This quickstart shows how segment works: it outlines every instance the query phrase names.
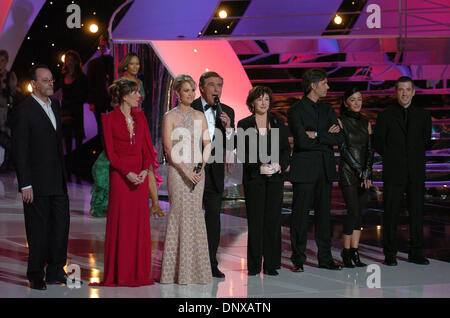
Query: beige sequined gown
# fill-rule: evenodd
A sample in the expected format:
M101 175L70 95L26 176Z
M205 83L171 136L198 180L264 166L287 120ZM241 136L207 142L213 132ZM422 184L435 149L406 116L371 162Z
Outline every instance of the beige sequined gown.
M202 202L204 186L204 176L191 193L192 183L174 167L169 166L167 179L168 185L168 192L170 207L163 254L160 283L195 284L206 284L212 282L212 274L209 256L205 221L202 209ZM191 155L194 151L194 147L200 147L201 133L196 135L199 139L194 141L194 127L193 112L184 113L176 107L173 111L183 118L181 122L176 128L186 129L179 139L172 140L173 144L172 149L191 149ZM183 163L192 171L196 165L193 156L190 161Z

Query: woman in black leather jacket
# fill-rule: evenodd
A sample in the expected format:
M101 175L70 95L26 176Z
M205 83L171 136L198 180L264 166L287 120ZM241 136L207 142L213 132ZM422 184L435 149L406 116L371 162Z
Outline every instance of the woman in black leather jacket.
M347 208L347 213L344 223L344 247L341 254L342 255L344 267L363 267L367 265L361 262L358 251L358 247L361 231L361 221L362 209L367 197L367 191L372 185L372 168L373 160L372 131L370 122L361 115L360 111L362 107L362 96L357 87L353 87L345 92L339 120L345 136L345 141L340 147L340 158L338 176L339 182Z

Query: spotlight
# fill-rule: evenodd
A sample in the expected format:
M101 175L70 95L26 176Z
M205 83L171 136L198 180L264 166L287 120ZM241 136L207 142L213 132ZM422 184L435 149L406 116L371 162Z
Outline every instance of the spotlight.
M219 16L222 20L223 19L227 18L228 15L226 10L222 10L219 12Z
M28 92L32 93L33 92L32 87L30 82L27 86L27 88Z
M343 20L342 19L339 15L336 15L334 19L334 23L339 25L340 24L341 24Z
M65 60L65 55L64 53L61 57L61 60L64 64Z
M89 27L90 32L95 33L97 32L99 28L98 27L96 24L91 24Z

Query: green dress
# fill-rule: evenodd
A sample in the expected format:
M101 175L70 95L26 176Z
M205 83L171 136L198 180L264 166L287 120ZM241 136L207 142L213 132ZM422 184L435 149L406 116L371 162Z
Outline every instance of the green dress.
M90 214L95 217L100 217L106 215L108 207L109 187L109 166L110 164L105 152L106 151L102 151L92 167L92 170L91 170L94 181L94 183L91 191L92 195L90 204L91 208L90 210ZM142 82L139 78L138 80L140 88L139 90L141 95L141 102L145 99L145 92L144 87Z
M94 183L91 191L92 195L90 204L91 206L90 213L92 216L99 217L105 215L107 211L108 207L109 185L109 166L110 164L105 152L106 151L102 151L92 167L92 174L94 181Z

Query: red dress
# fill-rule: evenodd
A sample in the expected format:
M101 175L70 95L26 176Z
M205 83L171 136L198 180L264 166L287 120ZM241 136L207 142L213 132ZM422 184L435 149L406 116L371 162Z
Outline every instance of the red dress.
M108 114L102 114L102 121L106 152L108 158L110 162L110 187L105 238L104 261L104 269L103 282L97 285L106 286L127 286L134 287L154 284L150 276L151 264L151 244L149 198L148 179L136 187L125 177L130 171L137 174L153 165L155 176L159 179L156 173L157 164L155 151L152 144L148 125L144 113L138 109L132 108L135 135L131 139L127 126L125 116L118 107Z

